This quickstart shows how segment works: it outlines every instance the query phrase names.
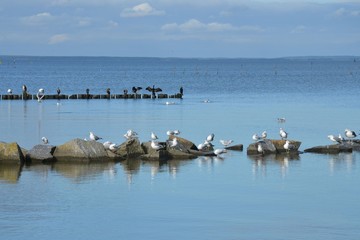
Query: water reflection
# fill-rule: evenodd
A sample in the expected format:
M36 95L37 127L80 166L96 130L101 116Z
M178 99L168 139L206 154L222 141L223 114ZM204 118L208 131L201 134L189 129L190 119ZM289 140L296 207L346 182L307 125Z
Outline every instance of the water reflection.
M0 181L5 181L9 183L17 183L20 177L22 169L22 166L17 164L7 163L0 163Z
M116 163L112 162L102 163L58 163L53 164L51 170L55 171L65 177L73 180L76 182L81 182L94 179L99 176L103 174L107 174L111 180L112 179L115 178L117 172L115 166Z
M253 160L252 170L254 176L266 176L268 170L268 166L279 166L280 171L282 177L285 177L288 173L289 168L291 164L289 163L292 161L300 160L300 155L295 153L294 154L290 153L291 154L284 153L282 154L278 154L260 155L262 154L254 155L248 155L249 159Z
M352 153L347 153L343 152L345 153L334 154L330 154L328 155L329 159L329 162L328 160L330 172L332 175L335 171L339 171L344 169L345 168L347 172L351 172L351 171L355 166L356 158L356 154Z

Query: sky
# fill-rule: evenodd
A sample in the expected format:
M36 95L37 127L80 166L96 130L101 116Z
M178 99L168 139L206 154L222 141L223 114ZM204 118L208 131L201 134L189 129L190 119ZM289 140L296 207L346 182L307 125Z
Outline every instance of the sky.
M345 1L341 0L231 0L82 0L0 0L0 55L66 56L110 56L133 57L167 57L238 58L269 58L299 56L360 56L360 0Z

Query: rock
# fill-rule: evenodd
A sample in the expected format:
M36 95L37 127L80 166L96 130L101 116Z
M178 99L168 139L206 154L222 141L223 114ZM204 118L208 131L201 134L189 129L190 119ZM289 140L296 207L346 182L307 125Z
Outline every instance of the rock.
M182 138L178 136L172 135L170 135L169 138L169 140L173 140L173 138L177 138L178 143L185 147L186 149L191 150L198 150L197 146L192 142L186 139Z
M270 140L274 145L278 153L285 152L287 151L284 149L284 145L286 141L287 140L278 140L270 139ZM290 151L293 152L298 152L299 146L300 148L301 142L299 141L293 140L289 140L290 144L292 144L294 147L294 149Z
M87 141L80 139L74 139L62 145L56 147L53 156L59 161L91 161L103 161L110 160L106 151L102 143L94 141Z
M317 153L333 154L337 154L341 152L352 152L353 149L352 148L349 144L334 144L332 145L318 146L310 148L304 150L304 152Z
M41 144L34 146L32 149L27 152L26 156L26 160L32 162L32 163L37 162L50 162L55 160L54 156L53 155L54 152L56 147L51 145L48 145Z
M287 140L281 140L267 139L263 139L265 140L259 141L260 142L250 144L247 149L247 154L250 155L255 154L259 154L258 150L257 152L257 147L259 143L261 143L264 151L264 154L270 154L286 152L285 148L284 150L284 145L286 141ZM294 147L294 149L290 151L293 152L298 152L298 150L301 144L301 142L293 140L289 140L290 142Z
M239 151L243 151L243 144L236 144L238 145L234 145L226 147L225 148L225 149L230 150Z
M261 144L264 152L263 154L273 154L277 153L277 150L272 140L268 139L264 139L264 140L254 143L250 144L247 149L247 154L250 155L254 155L259 154L258 149L258 144Z
M151 142L146 142L142 143L142 146L145 152L145 154L141 156L142 159L147 160L168 160L177 159L181 160L188 159L192 159L198 157L191 152L196 150L189 150L178 140L178 146L171 148L167 146L162 150L154 150L151 146ZM168 145L164 142L160 142L161 145Z
M193 154L192 154L188 151L183 151L176 149L172 148L168 148L166 155L167 159L176 159L180 160L191 159L197 158L197 156Z
M17 143L15 142L10 143L0 142L0 160L1 162L18 163L22 164L23 163L25 159L21 149Z
M144 154L145 154L145 152L142 146L142 145L137 138L133 138L133 139L128 140L120 145L118 150L114 153L123 158L135 158Z

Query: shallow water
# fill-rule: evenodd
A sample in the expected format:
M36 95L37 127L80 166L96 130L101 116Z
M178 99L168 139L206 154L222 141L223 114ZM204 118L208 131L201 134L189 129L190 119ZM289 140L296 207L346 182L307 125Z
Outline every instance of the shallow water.
M120 69L128 78L121 87L125 86L153 84L154 79L161 79L155 83L168 92L176 92L180 84L185 86L184 100L174 99L175 105L165 105L169 99L90 100L32 101L0 101L0 140L18 142L20 146L29 149L40 142L42 136L47 136L51 144L58 145L74 138L87 138L90 130L104 138L121 144L124 140L122 135L130 128L138 132L141 141L148 141L153 130L164 141L167 130L180 129L181 136L199 144L210 133L215 133L215 145L220 148L219 139L233 139L235 143L244 143L244 152L230 151L221 158L200 158L185 161L145 162L138 160L101 164L38 164L21 167L16 165L0 164L0 236L5 239L63 239L68 238L85 239L114 238L137 239L309 239L357 239L360 234L360 199L358 162L360 157L358 152L334 155L302 154L298 156L284 155L261 157L246 156L246 147L252 142L251 135L267 130L269 138L278 138L279 127L286 128L290 139L302 141L301 150L317 145L331 144L326 135L342 133L346 127L359 131L359 64L348 59L312 59L242 60L150 59L74 58L39 58L25 57L16 61L16 68L2 58L0 90L3 94L8 87L19 90L24 82L34 90L47 84L45 89L56 89L60 83L64 92L77 92L89 86L81 79L88 78L95 92L108 87L108 82L102 82L89 70L101 65L102 73L115 83ZM277 117L286 117L286 123L278 124ZM59 83L47 80L59 75ZM74 76L85 76L79 80ZM202 102L208 98L210 103Z

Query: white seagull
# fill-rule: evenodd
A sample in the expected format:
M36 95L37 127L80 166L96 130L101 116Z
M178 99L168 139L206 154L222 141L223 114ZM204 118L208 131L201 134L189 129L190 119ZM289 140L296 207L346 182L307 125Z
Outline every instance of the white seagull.
M153 140L157 140L158 138L156 134L152 132L151 133L151 139Z
M220 140L220 143L224 146L226 147L230 145L233 141L234 140Z
M214 140L214 134L213 133L209 135L208 136L206 139L206 141L211 142Z
M173 138L173 140L169 140L168 143L169 143L169 147L171 147L172 148L177 146L178 144L177 138Z
M11 95L12 95L12 89L11 88L7 90L8 94Z
M42 141L44 144L48 144L49 142L47 138L45 137L40 138L42 139Z
M176 134L174 132L174 131L169 130L165 133L169 136Z
M128 139L136 138L138 134L134 131L131 129L129 129L124 135L125 138Z
M114 143L113 143L109 146L109 150L113 152L114 152L120 147L118 146Z
M284 139L286 139L288 135L288 133L281 128L280 129L279 133L281 138Z
M179 135L181 133L179 132L181 131L177 130L172 131L174 132L174 135Z
M214 152L215 155L218 156L222 154L227 152L227 150L225 149L215 149Z
M107 141L103 143L103 145L105 149L109 149L111 144L114 144L112 142L108 141Z
M267 132L265 131L263 131L261 135L262 140L263 139L266 139L267 137Z
M256 134L253 134L252 139L256 142L261 138L257 135L259 134L254 133Z
M164 146L159 144L158 142L152 141L151 142L151 147L155 150L159 150L163 148L164 148Z
M345 136L348 138L355 138L357 136L355 132L351 130L347 129L345 129Z
M264 154L264 150L260 141L257 146L257 151L262 154Z
M97 136L92 132L90 132L89 139L92 141L96 141L102 139L102 138Z
M335 142L340 143L342 142L341 138L337 137L333 135L328 135L328 137L331 141Z
M284 149L288 152L296 148L295 147L293 144L291 144L289 140L286 140L286 141L284 145Z

